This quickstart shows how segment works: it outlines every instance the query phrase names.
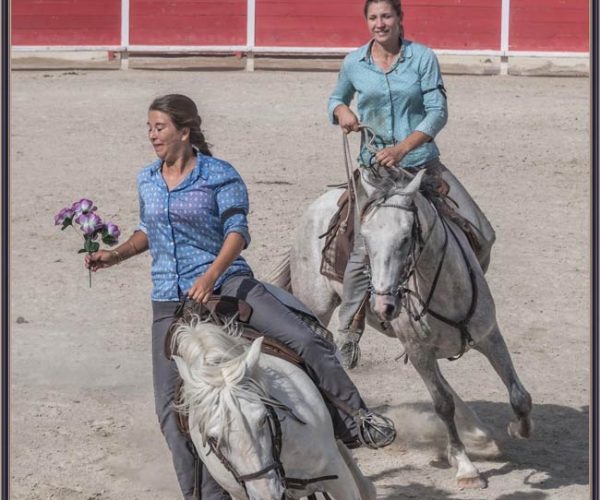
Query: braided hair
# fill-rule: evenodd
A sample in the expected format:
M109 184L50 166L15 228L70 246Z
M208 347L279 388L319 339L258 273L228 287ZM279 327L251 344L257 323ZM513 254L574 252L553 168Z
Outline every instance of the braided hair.
M167 114L171 119L178 130L186 127L190 129L190 143L198 149L204 155L213 156L201 130L202 119L198 114L197 106L189 97L179 94L168 94L156 98L149 107L149 111L158 111Z

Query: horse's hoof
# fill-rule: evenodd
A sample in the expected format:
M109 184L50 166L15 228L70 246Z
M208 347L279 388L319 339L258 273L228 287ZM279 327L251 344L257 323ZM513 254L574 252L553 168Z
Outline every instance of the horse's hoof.
M510 437L516 439L528 439L530 436L533 429L533 422L529 420L517 420L509 423L507 431Z
M457 485L460 490L469 489L483 489L487 487L487 481L480 476L475 477L471 477L457 478Z

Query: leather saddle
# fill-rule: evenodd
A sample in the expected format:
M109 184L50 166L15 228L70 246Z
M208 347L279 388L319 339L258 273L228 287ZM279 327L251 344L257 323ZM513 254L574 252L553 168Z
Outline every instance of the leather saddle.
M177 352L172 352L172 337L177 328L182 324L186 324L195 319L199 318L203 321L207 321L222 326L233 320L243 326L241 337L251 341L264 335L247 325L252 315L252 307L243 300L230 296L212 295L206 304L200 304L191 300L182 301L175 313L175 318L168 330L164 347L165 356L169 359ZM264 336L261 352L283 359L306 371L303 359L293 351L281 343L269 337ZM187 415L177 412L177 423L181 432L189 435L189 424ZM180 399L183 380L181 378L176 389L176 400Z
M182 302L175 312L175 319L170 326L165 340L164 351L166 356L169 360L173 354L172 350L172 336L179 325L189 323L192 319L199 318L203 321L209 321L215 324L222 326L233 320L243 326L241 337L252 341L264 335L248 325L252 313L252 307L241 299L229 296L219 295L212 295L206 304L201 304L188 300ZM262 352L279 357L304 369L304 363L302 358L286 346L270 337L265 335L262 346Z

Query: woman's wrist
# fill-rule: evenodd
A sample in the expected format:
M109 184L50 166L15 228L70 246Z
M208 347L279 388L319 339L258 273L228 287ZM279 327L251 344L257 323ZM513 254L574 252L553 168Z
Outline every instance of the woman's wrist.
M110 251L111 256L112 264L120 264L124 259L123 255L120 253L118 249L115 249Z

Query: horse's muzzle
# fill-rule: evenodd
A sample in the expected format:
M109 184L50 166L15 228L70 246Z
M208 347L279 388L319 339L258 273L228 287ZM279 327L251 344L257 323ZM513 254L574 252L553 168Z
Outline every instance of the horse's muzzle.
M390 321L396 318L400 312L400 301L398 295L372 295L371 300L371 308L378 318L382 321Z

